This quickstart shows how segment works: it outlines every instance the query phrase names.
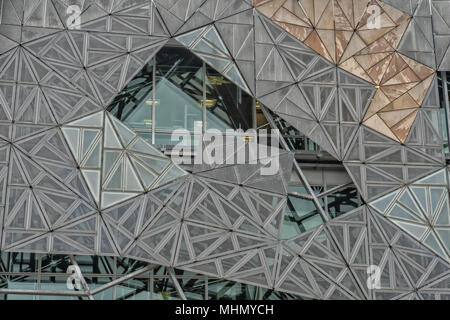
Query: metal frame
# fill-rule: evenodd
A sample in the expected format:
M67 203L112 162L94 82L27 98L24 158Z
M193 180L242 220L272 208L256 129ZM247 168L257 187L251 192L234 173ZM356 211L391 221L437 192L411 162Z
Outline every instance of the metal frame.
M223 280L217 279L202 275L177 275L177 272L172 268L166 268L150 264L128 274L118 276L115 270L113 274L105 273L91 273L82 271L80 279L83 287L83 291L69 290L56 290L26 289L12 289L2 287L1 279L13 277L33 278L36 274L37 278L36 286L40 283L41 279L40 274L47 276L45 277L66 278L70 276L66 273L57 273L51 272L41 273L41 265L43 255L37 253L36 257L38 268L36 272L10 272L0 271L0 301L3 295L34 296L35 299L39 300L40 296L47 296L55 298L71 297L80 299L97 300L95 296L109 289L113 289L112 294L112 299L117 299L117 287L130 280L149 281L149 299L153 301L154 287L154 281L171 281L179 297L183 300L187 300L186 294L178 281L183 280L187 281L198 280L203 281L204 291L204 300L209 299L209 295L208 284ZM85 278L107 279L111 279L110 282L94 289L90 288ZM77 259L79 256L70 255L64 258L74 265L78 266ZM270 294L280 295L290 299L299 299L299 297L274 291ZM255 287L257 294L257 299L262 299L264 294L262 288ZM238 284L224 281L224 285L223 289L226 290ZM164 272L160 275L153 272L161 267ZM114 269L117 266L118 258L109 258L114 261ZM94 258L104 259L108 257L96 257ZM15 279L14 282L20 283L20 280ZM84 263L82 267L87 267Z
M450 81L450 79L447 79L447 72L440 72L442 81L442 86L444 102L444 106L441 106L445 109L446 117L446 124L445 124L447 131L447 135L449 142L449 148L450 146L450 102L449 91L450 89L448 85L448 81Z
M171 7L165 0L153 0L144 4L124 1L109 14L94 1L88 4L98 15L93 23L83 23L74 33L50 0L45 8L32 8L25 13L22 6L10 5L11 15L6 22L2 11L0 24L8 22L0 51L0 107L3 111L0 131L1 250L71 254L70 261L76 265L81 263L76 254L138 258L146 263L127 275L117 275L117 264L109 282L91 291L88 274L81 276L83 291L74 295L90 298L162 265L169 269L164 279L172 283L181 298L187 298L173 268L206 274L263 288L293 293L316 299L350 298L355 299L375 299L388 293L397 298L411 297L424 298L429 291L439 297L449 288L435 287L434 281L449 276L450 245L440 233L450 230L450 223L436 224L438 214L450 215L448 173L443 156L440 125L434 121L437 113L432 91L422 99L421 93L435 87L434 70L425 66L422 57L398 42L386 55L403 60L410 73L399 78L392 63L385 64L387 71L379 82L337 62L320 46L316 48L280 26L278 18L297 19L292 15L283 16L282 2L274 1L276 11L266 10L270 1L258 2L231 0L222 7L210 6L212 0L189 4L180 17L180 6ZM258 99L271 128L277 128L272 111L306 134L345 167L365 202L343 217L331 217L320 200L345 186L315 192L286 138L280 136L282 169L272 177L263 177L258 168L235 166L197 168L191 173L183 170L104 109L134 76L168 43L175 39L199 58L196 72L202 70L194 84L194 96L202 101L203 132L207 126L207 65L212 67L252 97L252 125ZM284 209L289 195L311 201L324 223L306 232L283 238ZM394 281L385 281L380 290L367 290L358 270L372 265L383 267L384 280L397 276L396 265L406 275L406 289ZM388 89L390 81L402 83L402 93L393 92L381 102L374 94ZM306 191L304 195L288 192L292 169ZM41 291L46 294L42 261L39 257L36 287L29 295ZM128 9L149 13L147 26L138 26ZM385 4L386 18L396 24L406 16ZM156 93L153 89L152 116L152 142L156 142ZM307 28L321 42L319 20ZM449 111L447 74L443 74L445 107ZM431 259L432 264L409 258L410 251ZM354 21L355 29L368 47L371 40L359 32L364 26ZM396 26L400 34L415 35L412 22L407 29ZM35 32L16 37L16 31L32 25ZM127 33L114 27L114 18L129 27ZM105 60L91 61L92 53L109 55ZM404 208L405 215L399 218L393 211L396 205ZM199 26L196 17L200 13L209 19ZM354 257L358 249L366 253L357 263ZM342 8L346 16L352 16L356 8ZM152 85L154 90L157 65L153 62ZM442 191L437 201L430 195L437 189ZM356 60L364 53L360 51L347 58ZM405 204L405 193L417 206ZM111 55L111 47L120 48L118 56ZM368 73L371 66L355 61ZM377 101L383 105L370 116ZM300 12L304 9L300 3L292 2ZM414 62L405 57L411 54L418 57ZM151 275L144 285L155 284ZM322 264L338 268L337 274ZM426 231L419 235L412 225ZM377 249L384 250L384 255L373 254ZM419 44L431 41L416 37ZM295 271L307 275L297 279ZM445 50L436 43L436 52ZM3 273L13 277L13 269ZM48 35L48 29L60 31ZM63 297L67 291L55 291ZM392 0L394 6L401 0Z

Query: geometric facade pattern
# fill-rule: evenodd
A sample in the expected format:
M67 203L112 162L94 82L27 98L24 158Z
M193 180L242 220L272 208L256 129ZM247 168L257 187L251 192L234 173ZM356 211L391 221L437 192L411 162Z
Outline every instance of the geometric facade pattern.
M100 112L66 124L62 127L62 131L89 187L96 202L100 204L99 208L103 209L170 182L187 174L184 170L175 165L161 153L107 112Z
M371 207L382 214L440 256L448 261L450 260L450 244L449 240L450 228L450 223L447 169L442 169L435 173L375 201L371 203Z
M361 126L344 160L344 165L355 182L365 200L369 201L421 178L443 167L445 162L445 157L443 149L442 128L440 124L441 112L439 108L439 99L436 82L434 81L415 122L408 138L403 145L396 142L365 126Z
M374 0L358 1L291 1L253 1L257 9L335 65L373 84L378 89L363 119L363 124L399 142L405 142L420 107L433 78L434 70L397 52L399 43L410 21L409 16L390 6Z
M338 243L355 275L356 279L361 282L367 279L365 274L367 264L380 266L382 280L379 288L374 290L368 290L364 283L361 286L364 294L369 295L369 299L427 299L431 298L427 292L430 288L436 289L435 293L440 292L446 292L447 271L442 272L445 268L446 262L435 255L429 250L419 245L411 238L380 215L363 207L329 222L331 231L336 237Z
M405 38L400 45L400 49L402 53L432 68L435 68L440 71L448 71L450 67L450 55L449 51L450 39L450 20L447 13L450 7L447 1L439 0L419 0L415 1L401 0L386 0L384 2L412 16L411 24L408 27Z
M431 3L432 16L434 40L435 48L436 59L436 63L438 70L446 71L450 69L450 53L449 49L450 45L450 19L447 13L450 8L448 2L444 1L436 0L432 0Z
M405 14L396 9L402 1L303 0L299 1L141 0L73 1L80 10L73 13L68 0L0 0L0 250L11 252L90 255L123 257L317 299L439 299L448 295L450 274L449 247L448 175L445 163L435 68L446 65L448 48L442 43L416 51L408 39L421 45L421 31L431 46L425 0L407 1L419 5ZM262 165L193 166L192 170L182 169L105 109L166 44L176 41L260 102L262 111L271 110L343 163L366 204L340 217L331 218L307 181L291 150L280 151L280 171L269 178L261 174ZM284 237L284 224L292 174L296 172L306 194L297 195L312 202L324 223L307 231ZM370 290L367 285L367 268L374 265L381 269L380 286ZM381 28L372 29L369 5L381 21ZM445 39L445 30L437 29L434 38ZM436 55L436 66L428 62L430 54ZM432 9L446 7L435 0Z

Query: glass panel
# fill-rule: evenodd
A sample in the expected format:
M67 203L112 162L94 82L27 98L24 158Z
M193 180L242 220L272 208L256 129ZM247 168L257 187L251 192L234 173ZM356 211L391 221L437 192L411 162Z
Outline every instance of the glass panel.
M263 112L261 108L261 104L257 101L256 102L256 125L257 129L264 129L268 130L270 129L270 125Z
M360 205L360 199L356 188L352 187L353 188L347 188L327 196L328 211L331 218L335 218L348 212L359 207ZM331 185L329 189L333 188Z
M2 289L21 290L37 290L37 277L33 276L9 276L7 280L2 282ZM36 296L30 295L25 295L9 294L4 296L6 300L34 300Z
M69 256L61 255L42 255L41 260L42 258L41 265L41 273L66 273L70 265L72 265L72 262Z
M39 280L37 270L24 269L18 274L8 274L6 267L13 257L18 265L20 260L26 265L39 265L38 255L28 255L13 253L2 253L0 263L0 288L11 289L34 290L40 289L47 291L70 291L67 287L67 278L66 269L72 262L68 256L62 255L42 255L42 274ZM292 299L303 299L292 295L268 290L249 285L214 278L210 279L206 276L191 272L175 269L175 273L179 283L185 295L188 300L202 300L206 297L216 300L237 300L242 299L253 300L262 298L269 300L281 299L285 300ZM94 300L146 300L150 299L161 300L181 300L165 267L157 267L152 270L98 293L94 296ZM138 270L147 265L146 263L133 260L110 257L86 256L75 256L76 260L91 291L99 288L124 275ZM0 295L0 300L10 300L14 299L27 300L86 300L88 297L64 296L23 295L12 294L8 295ZM206 281L208 281L208 292L206 292Z
M1 252L2 263L5 267L5 271L12 272L37 272L38 263L37 258L38 254L18 253L9 253Z
M186 129L193 132L195 127L201 126L203 115L202 107L203 93L203 62L188 50L180 47L165 47L156 56L156 107L155 126L156 130L162 130L170 132L175 129ZM160 142L157 138L155 143L160 144Z
M441 110L442 126L442 131L444 146L445 153L448 154L450 153L449 145L448 126L448 112L450 112L450 110L446 110L446 104L444 92L444 88L443 84L442 77L443 72L438 72L437 74L440 103ZM448 83L450 79L450 72L447 72L446 76L447 78L447 88L450 91L450 84ZM450 92L449 93L449 98L450 96Z
M117 118L133 129L138 129L151 130L153 121L152 117L153 95L153 61L152 59L139 73L117 96L107 109L109 111Z
M130 259L124 258L118 258L117 261L117 269L116 274L121 275L128 274L141 269L147 266L147 263Z
M185 278L181 279L178 279L179 282L188 301L189 300L204 300L205 294L205 279Z
M101 287L105 285L114 280L114 279L110 277L106 278L96 278L98 277L91 278L87 278L85 277L87 283L90 290L92 291ZM110 288L108 289L100 292L93 296L95 300L113 300L114 296L114 288Z
M211 280L211 278L208 282L208 298L211 300L257 300L259 297L258 292L258 288L254 286L225 280Z
M92 296L94 297L94 300L103 300L107 301L109 300L113 300L113 296L114 288L110 288L106 290L96 294L96 295ZM90 287L91 289L91 286Z
M253 98L210 66L206 66L206 102L207 116L206 120L208 129L217 129L221 131L228 129L241 129L246 130L252 128L253 120Z
M88 256L76 256L76 261L80 269L83 274L114 274L114 258L110 257Z
M441 113L441 117L443 126L442 132L443 136L444 148L446 154L448 154L450 153L449 144L449 140L447 126L448 126L447 122L447 118L446 113L444 108L442 108L440 109Z
M291 196L289 196L286 208L284 220L282 239L288 239L294 237L311 229L323 224L323 220L312 200L303 199ZM306 189L301 186L289 186L289 192L294 192L300 194L307 194ZM315 193L318 194L322 192L323 188L319 187L320 188L314 188ZM318 199L322 206L324 206L323 199Z
M310 300L308 299L302 298L302 297L290 294L262 288L262 300Z

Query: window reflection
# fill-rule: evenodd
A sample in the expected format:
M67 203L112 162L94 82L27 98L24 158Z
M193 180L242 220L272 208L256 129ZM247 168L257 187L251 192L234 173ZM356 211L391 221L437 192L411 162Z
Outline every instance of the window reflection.
M153 122L152 112L153 104L153 60L148 63L132 81L117 96L107 109L111 113L120 120L126 124L132 129L147 130L151 131Z
M313 201L296 197L290 196L289 195L287 203L283 227L282 239L289 239L323 224L323 220L319 213L319 212ZM289 193L307 194L306 189L302 186L289 186ZM315 189L316 194L322 193L323 188L319 187ZM319 199L321 205L324 206L323 200Z
M304 134L299 131L288 122L268 109L266 109L268 113L273 119L275 124L285 140L291 150L302 151L309 151L316 152L322 150L319 145L315 144L311 139L307 138ZM257 116L257 129L269 129L267 124L267 120L257 102L256 108Z
M356 188L352 187L353 188L347 188L338 191L332 194L327 196L327 200L328 212L331 218L335 218L357 208L361 205L361 201ZM331 190L332 186L329 187Z
M447 155L450 153L449 145L448 126L449 126L448 119L448 115L450 111L447 109L447 105L446 96L444 90L447 90L448 94L448 97L450 97L450 86L449 82L450 76L450 72L447 72L446 75L447 83L444 83L443 80L444 72L438 72L438 86L439 90L440 106L442 126L442 133L444 146L444 150Z
M58 291L68 292L66 268L71 261L72 257L65 255L56 255L13 253L0 253L0 288L15 290L37 290L54 291L55 295L46 295L0 294L0 300L28 299L33 300L39 299L66 300L85 300L89 297L57 295ZM176 278L185 295L188 300L201 300L205 299L218 300L299 299L303 298L279 292L265 289L256 286L215 278L186 271L175 269ZM168 272L167 268L161 266L100 291L93 296L95 300L180 300L181 298ZM145 262L124 258L89 256L76 256L75 260L82 271L83 276L90 291L102 288L110 282L147 266ZM74 290L74 294L81 292ZM40 270L37 266L41 266Z
M195 127L202 126L203 72L203 62L185 48L177 47L165 47L156 55L156 97L155 106L156 114L155 129L158 131L170 131L181 128L193 132Z
M253 127L253 98L211 67L206 66L206 104L207 116L206 120L208 129L217 129L221 131L228 129L240 129L247 130Z

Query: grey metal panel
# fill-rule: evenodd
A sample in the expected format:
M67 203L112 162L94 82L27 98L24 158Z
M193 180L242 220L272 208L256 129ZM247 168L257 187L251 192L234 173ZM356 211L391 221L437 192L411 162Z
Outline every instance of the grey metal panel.
M248 1L179 0L165 1L80 2L82 24L74 30L64 18L67 5L64 1L34 1L28 7L20 0L5 0L1 2L0 38L0 138L7 142L0 146L0 211L1 249L7 251L123 256L280 290L320 299L366 299L422 297L439 297L443 289L439 277L448 273L448 264L437 257L436 253L448 259L448 222L433 221L432 238L424 236L422 245L406 235L416 229L392 225L380 214L363 207L287 241L280 242L292 164L310 198L319 203L307 182L331 183L348 177L341 173L324 171L324 181L304 173L288 151L281 155L282 170L274 179L258 175L259 167L250 169L238 166L211 168L185 177L182 170L170 171L173 165L151 146L136 147L137 136L102 110L175 33L181 38L209 23L188 46L194 53L208 57L194 45L201 41L213 44L217 56L226 56L227 66L220 71L309 136L345 164L349 174L366 200L376 199L385 194L415 187L414 182L444 167L439 126L436 122L438 102L435 86L428 97L404 146L359 125L375 89L367 83L340 70L251 8ZM416 15L403 40L402 51L429 65L432 52L436 51L441 69L447 65L448 47L445 25L433 26L433 40L428 1L389 1ZM362 275L371 264L381 265L387 277L395 277L401 285L383 282L381 290L367 291ZM433 23L447 21L449 12L444 2L433 0ZM420 186L432 196L441 189L440 208L448 201L447 187ZM412 263L411 250L432 263ZM120 200L102 204L99 197L102 192ZM374 249L382 249L388 262L379 260ZM151 184L148 180L152 169L157 177ZM317 205L325 221L329 219L321 206ZM114 159L113 152L120 153L121 160ZM93 121L98 113L103 122ZM166 164L159 167L156 157ZM217 36L207 38L209 30Z

